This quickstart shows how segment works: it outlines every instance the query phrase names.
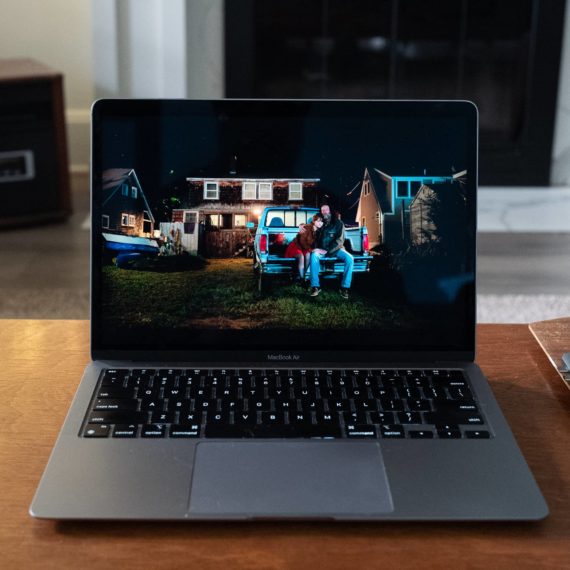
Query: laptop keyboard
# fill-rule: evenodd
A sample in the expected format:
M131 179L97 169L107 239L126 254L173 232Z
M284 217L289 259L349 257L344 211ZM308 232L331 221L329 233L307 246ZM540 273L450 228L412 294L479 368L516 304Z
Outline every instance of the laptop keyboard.
M101 374L81 431L82 437L99 438L259 438L452 439L489 439L491 432L462 370L313 370L104 369Z

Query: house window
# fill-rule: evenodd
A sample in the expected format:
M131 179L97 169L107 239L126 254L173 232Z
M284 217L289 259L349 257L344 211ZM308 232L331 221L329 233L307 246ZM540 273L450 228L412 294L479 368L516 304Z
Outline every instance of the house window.
M133 227L135 226L135 222L136 220L134 215L127 214L122 212L121 217L121 222L122 226Z
M245 200L272 200L272 182L263 182L257 183L252 181L248 181L243 183L242 188L242 199Z
M102 215L102 228L105 229L109 229L109 227L110 219L108 215Z
M301 182L290 182L289 185L289 200L303 200L302 191L303 186Z
M128 196L129 194L129 188L127 184L123 184L122 187L121 191L123 196Z
M369 182L367 179L365 182L364 180L363 191L363 195L366 196L370 194L370 191Z
M257 186L255 182L243 182L242 189L242 199L247 200L255 200L257 196L256 195Z
M258 198L261 200L271 200L272 198L272 184L268 182L260 182L258 186Z
M234 227L237 228L243 228L245 227L247 222L247 218L245 214L235 214L234 217Z
M207 216L209 224L208 222L209 227L213 227L218 228L220 223L220 218L219 214L210 214Z
M366 225L366 219L367 218L363 217L361 219L361 227L365 227Z
M135 186L131 187L131 197L136 199L138 194L138 190Z
M204 181L204 199L217 200L219 199L219 186L218 182L208 181Z
M380 211L376 211L375 216L375 221L379 224L381 219L380 216Z
M411 191L411 195L412 197L416 195L421 187L421 182L419 181L413 181L410 183Z
M407 198L409 197L408 190L408 182L406 181L398 181L397 184L397 197L400 198Z
M197 221L197 213L195 212L184 212L184 223L196 223Z
M151 233L152 229L152 222L149 211L144 211L143 214L143 233Z

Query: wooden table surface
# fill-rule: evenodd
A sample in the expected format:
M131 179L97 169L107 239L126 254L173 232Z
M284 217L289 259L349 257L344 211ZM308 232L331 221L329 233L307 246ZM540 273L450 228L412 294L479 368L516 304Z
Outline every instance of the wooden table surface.
M1 398L0 479L1 483L0 568L121 568L227 568L270 569L311 567L315 569L406 568L570 568L570 396L526 325L481 325L479 331L477 359L487 376L552 512L547 520L535 523L271 523L193 523L59 522L35 520L28 515L28 507L83 370L89 359L87 321L52 321L0 320L0 380Z

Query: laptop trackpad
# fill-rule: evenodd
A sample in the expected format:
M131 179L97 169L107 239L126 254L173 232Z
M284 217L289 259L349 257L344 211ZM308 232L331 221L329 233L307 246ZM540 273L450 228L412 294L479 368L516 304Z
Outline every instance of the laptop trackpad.
M370 515L390 512L394 509L379 445L375 442L303 441L288 442L278 441L243 441L239 442L202 442L197 445L191 488L189 511L191 515L214 515L317 517L341 515Z

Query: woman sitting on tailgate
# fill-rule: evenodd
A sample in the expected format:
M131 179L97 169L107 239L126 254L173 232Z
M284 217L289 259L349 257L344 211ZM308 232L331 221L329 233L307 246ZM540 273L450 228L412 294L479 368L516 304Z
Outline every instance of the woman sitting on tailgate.
M304 281L306 272L309 266L310 256L316 242L316 233L323 225L323 217L319 212L312 217L312 222L302 226L301 230L294 239L289 244L285 253L285 257L290 258L297 258L297 280Z

